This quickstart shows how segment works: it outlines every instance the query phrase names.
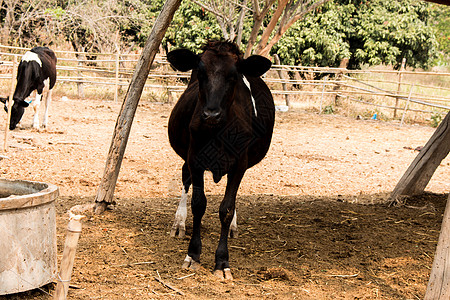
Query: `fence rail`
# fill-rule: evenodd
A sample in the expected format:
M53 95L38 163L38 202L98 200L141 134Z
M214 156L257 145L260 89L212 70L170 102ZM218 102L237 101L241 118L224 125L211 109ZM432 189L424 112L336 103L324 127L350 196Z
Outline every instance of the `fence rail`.
M320 100L320 112L324 101L336 106L345 99L347 103L361 104L391 110L396 114L397 110L412 111L431 113L446 113L450 108L450 73L426 72L418 72L408 71L403 68L399 70L349 70L345 68L290 66L275 64L263 78L271 89L278 103L292 104L298 102L306 101L305 97L315 97ZM58 58L57 70L58 74L58 85L65 84L75 84L77 88L77 97L83 97L87 88L96 87L108 87L108 92L113 91L114 101L118 101L119 91L124 87L129 85L134 69L139 57L139 53L91 53L67 51L55 51ZM173 98L172 93L177 93L184 90L190 74L173 71L164 56L157 56L148 77L144 90L158 90L166 95L169 100ZM29 49L0 45L0 80L11 80L13 56L21 56ZM406 107L408 102L422 107ZM395 100L395 104L389 103Z

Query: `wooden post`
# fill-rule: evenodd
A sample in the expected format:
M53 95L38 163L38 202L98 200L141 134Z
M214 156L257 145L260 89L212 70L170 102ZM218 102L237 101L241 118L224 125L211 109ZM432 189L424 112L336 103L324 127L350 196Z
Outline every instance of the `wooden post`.
M400 128L403 125L404 119L409 106L410 100L414 86L414 85L413 83L410 89L406 104L405 105L401 120L400 124Z
M7 114L5 130L4 141L4 151L6 152L8 149L8 141L11 112L13 103L13 99L15 87L16 80L17 64L17 57L18 56L14 55L13 56L12 75L10 87L10 92L8 104L8 110Z
M401 86L402 82L403 72L405 69L406 62L406 58L403 58L402 61L401 67L398 74L398 79L397 96L401 94L400 93L401 91ZM396 97L395 107L394 110L393 114L393 118L396 118L398 105L399 101L398 97Z
M416 157L398 183L391 194L391 199L395 200L399 196L403 195L410 196L423 192L435 171L443 159L447 156L450 151L450 114L449 112L429 140Z
M181 0L167 0L164 5L154 25L151 33L145 45L134 72L125 98L119 115L117 120L102 179L98 189L95 201L95 213L99 214L105 211L108 204L112 204L115 187L123 157L126 147L132 124L139 100L153 61L159 48L159 46L172 19L174 14L181 3Z
M81 219L86 216L80 215L75 215L69 212L69 222L67 228L67 234L60 269L57 280L57 284L54 296L54 300L63 300L67 299L68 291L74 262L76 250L80 234L81 234L82 226Z
M115 65L115 85L114 92L115 90L114 97L114 102L116 103L118 99L119 81L119 60L120 56L119 49L116 54Z
M277 73L279 77L282 81L282 87L284 91L288 91L287 85L286 82L289 78L289 77L286 71L282 70L277 70ZM285 100L286 106L290 107L290 99L289 94L285 94ZM275 64L280 65L281 65L280 59L278 55L276 54L274 54L274 56Z
M449 241L450 233L450 197L449 195L444 213L441 229L436 251L428 284L424 300L431 300L450 299L450 239Z
M333 87L333 91L335 92L335 100L334 98L335 105L336 107L339 103L339 101L338 100L340 96L338 94L339 90L341 86L339 83L335 83L337 84ZM348 65L349 61L349 59L347 58L343 58L340 63L339 68L342 69L346 69ZM343 75L345 72L344 70L340 70L337 74L335 79L336 81L340 81L343 77Z
M326 85L327 78L326 77L323 83L322 94L321 93L320 105L319 114L321 114L323 110L323 101L325 89L325 85Z
M77 93L79 98L84 98L84 95L83 82L80 82L83 80L82 76L82 72L81 69L83 65L83 60L79 58L82 55L79 55L78 60L78 67L79 69L77 71L79 83L78 81L77 86Z
M172 93L169 86L170 86L170 77L165 77L167 78L161 78L162 81L164 86L167 93L167 102L168 104L172 104L173 102L173 98ZM165 64L162 64L162 71L164 74L169 72L169 66Z
M172 92L168 87L167 91L168 99L168 104L172 104L173 102L173 97Z

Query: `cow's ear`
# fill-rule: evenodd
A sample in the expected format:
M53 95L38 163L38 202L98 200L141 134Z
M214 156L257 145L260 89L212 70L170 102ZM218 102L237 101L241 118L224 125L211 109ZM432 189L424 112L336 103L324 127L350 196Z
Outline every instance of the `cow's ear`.
M261 76L269 70L272 64L270 60L262 56L258 55L253 55L243 60L238 63L238 70L243 74L252 77L257 77Z
M197 68L199 61L199 56L192 52L192 51L185 49L179 49L171 51L167 55L167 59L174 68L180 71L184 72Z

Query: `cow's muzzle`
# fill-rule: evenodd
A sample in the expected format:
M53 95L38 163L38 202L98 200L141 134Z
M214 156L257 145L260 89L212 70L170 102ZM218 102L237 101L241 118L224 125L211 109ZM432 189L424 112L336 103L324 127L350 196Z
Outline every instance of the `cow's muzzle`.
M202 117L204 121L211 124L215 124L219 123L222 118L222 111L219 107L219 109L209 109L207 108L203 110Z

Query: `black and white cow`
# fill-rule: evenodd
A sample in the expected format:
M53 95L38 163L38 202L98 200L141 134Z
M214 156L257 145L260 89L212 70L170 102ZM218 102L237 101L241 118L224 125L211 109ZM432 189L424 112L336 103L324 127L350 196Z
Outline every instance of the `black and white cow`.
M45 111L42 125L47 128L48 116L48 112L51 101L51 93L56 81L56 67L57 59L55 53L47 47L35 47L24 54L18 67L17 74L17 82L13 97L14 102L12 106L9 130L14 130L20 121L24 113L25 108L31 103L34 110L33 127L39 130L39 116L38 112L43 94L45 90ZM34 101L28 101L26 100L34 90L37 93ZM0 98L1 102L5 103L5 110L7 110L9 98Z
M180 49L169 52L166 59L179 71L192 71L190 82L173 109L168 123L168 133L171 146L185 162L182 168L183 191L171 233L175 237L177 232L184 237L187 212L187 193L191 184L193 188L191 206L193 217L193 227L187 255L182 266L195 269L199 266L202 247L200 231L202 217L205 212L207 200L204 191L204 174L207 170L212 172L214 181L219 182L223 176L227 175L227 184L225 194L219 209L221 228L219 243L215 256L214 274L222 279L232 279L229 261L228 242L229 228L232 232L237 230L235 220L236 195L241 181L247 169L260 162L266 154L269 148L273 132L275 109L271 92L260 76L270 69L271 63L268 59L255 55L245 59L235 43L222 41L210 41L203 48L203 53L198 55L186 49Z

